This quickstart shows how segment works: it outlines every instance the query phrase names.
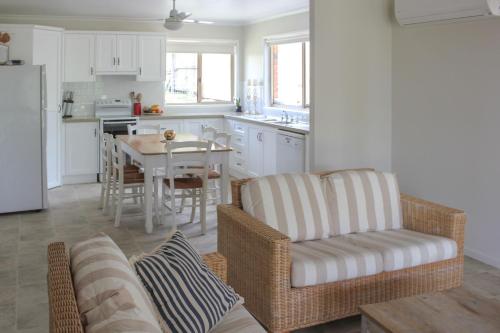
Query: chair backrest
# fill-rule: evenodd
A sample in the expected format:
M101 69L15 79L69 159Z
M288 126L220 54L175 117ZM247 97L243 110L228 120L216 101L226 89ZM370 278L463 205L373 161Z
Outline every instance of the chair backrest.
M140 125L127 125L128 133L128 135L149 134L160 134L161 132L161 127L158 123L158 125L144 125L138 124Z
M168 177L173 179L176 176L188 173L197 175L202 177L205 181L208 177L209 164L213 141L207 141L167 142L167 164L166 168ZM200 151L197 153L187 153L187 151ZM188 168L190 172L186 172Z
M118 171L119 177L123 177L123 173L125 162L125 160L121 145L121 141L112 137L110 138L111 148L111 161L112 167Z
M111 134L107 133L102 133L100 137L100 153L103 169L103 176L105 180L106 174L109 168L111 168L112 156L111 152L112 148L112 143L113 137Z
M229 148L231 144L231 135L223 132L219 132L215 134L214 138L214 142L215 142L221 145L226 148Z
M217 134L217 130L215 128L207 126L203 126L202 129L202 139L205 140L210 140L214 141Z

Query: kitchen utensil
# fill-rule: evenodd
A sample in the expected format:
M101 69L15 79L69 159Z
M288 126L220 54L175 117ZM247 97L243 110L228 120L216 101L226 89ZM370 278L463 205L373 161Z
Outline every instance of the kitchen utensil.
M64 95L62 110L63 108L63 118L71 118L72 116L72 111L74 103L73 99L73 95L74 95L72 91L66 91Z

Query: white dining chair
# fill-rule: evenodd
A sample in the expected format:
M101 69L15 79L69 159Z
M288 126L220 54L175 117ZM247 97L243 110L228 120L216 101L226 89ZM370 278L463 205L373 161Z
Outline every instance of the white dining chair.
M199 207L201 228L202 234L206 234L207 229L206 222L206 215L207 193L209 164L213 141L187 141L185 142L167 142L167 153L166 176L163 181L162 210L162 215L166 216L165 208L169 210L171 215L171 222L173 227L177 228L176 217L177 212L176 203L176 199L180 199L183 201L187 198L191 198L191 215L190 222L193 222L196 208ZM197 153L174 153L178 149L200 151ZM177 195L176 190L182 191Z
M140 124L138 125L127 125L128 135L150 134L161 134L161 127L158 123L158 125L150 125Z
M114 182L113 186L111 186L111 192L112 209L115 214L115 226L119 228L123 209L123 201L129 199L144 198L144 174L137 167L137 172L126 171L129 167L125 162L125 157L121 145L121 141L119 140L112 139L112 146L111 150L112 158L112 178ZM157 195L155 191L153 194L154 198L156 215L158 215ZM131 192L127 192L127 190L131 190Z

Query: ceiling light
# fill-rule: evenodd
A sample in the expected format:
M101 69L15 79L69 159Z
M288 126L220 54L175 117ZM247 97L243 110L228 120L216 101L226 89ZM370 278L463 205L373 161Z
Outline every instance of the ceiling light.
M182 21L178 21L170 20L166 19L168 20L165 20L164 27L169 30L178 30L183 26L183 22Z

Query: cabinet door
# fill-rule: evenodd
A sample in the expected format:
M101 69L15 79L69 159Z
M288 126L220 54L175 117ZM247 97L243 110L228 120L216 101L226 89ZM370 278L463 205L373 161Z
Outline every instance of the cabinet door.
M197 119L187 119L185 120L184 121L184 131L188 133L196 135L196 136L201 137L203 133L202 134L202 129L204 125L204 121Z
M47 129L46 147L47 161L47 183L49 188L53 188L61 185L61 151L62 153L61 140L61 95L62 63L62 44L63 34L61 31L47 30L34 30L33 49L33 65L45 65L47 109L46 125Z
M98 34L96 37L96 68L97 72L111 72L115 71L117 65L116 48L117 48L116 41L116 35L102 34Z
M65 175L69 176L98 174L98 124L93 122L91 123L65 123Z
M165 48L165 37L161 36L151 36L143 35L138 37L139 39L138 48L139 66L137 80L140 81L165 81L166 72L165 71L166 53Z
M94 54L94 46L95 36L92 34L65 34L64 41L64 82L88 82L95 81Z
M137 37L134 35L117 35L116 40L116 67L117 71L122 72L131 72L135 73L137 70Z
M247 173L252 177L260 177L263 173L263 138L263 134L260 127L253 126L248 126L248 142L247 159L246 163L247 167Z
M267 127L261 128L261 139L263 147L263 155L262 162L263 160L262 171L262 176L272 175L276 174L277 170L277 137L277 133L274 129Z
M170 120L161 120L160 123L161 128L162 132L166 130L173 130L178 133L184 132L183 131L183 120L177 119L178 120L174 119Z

